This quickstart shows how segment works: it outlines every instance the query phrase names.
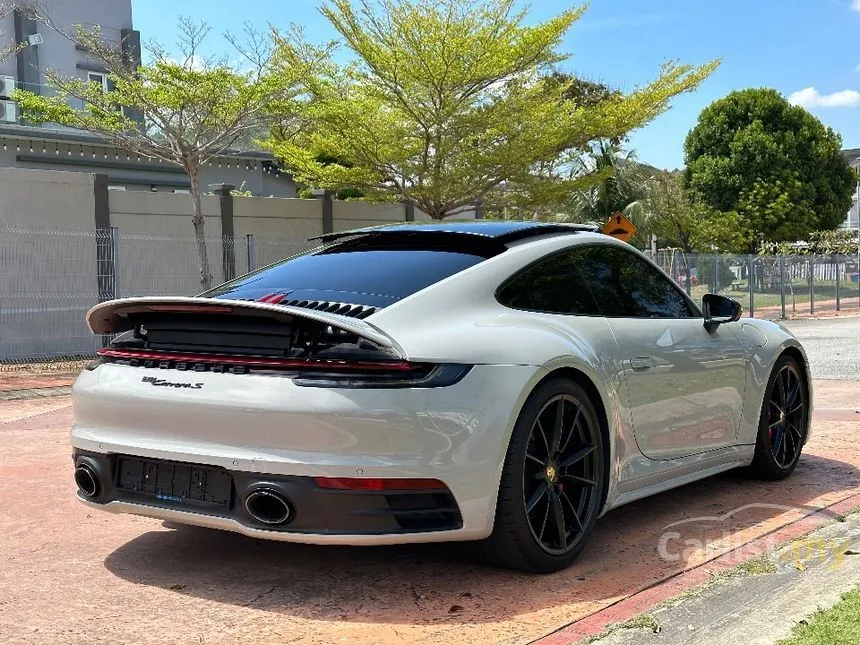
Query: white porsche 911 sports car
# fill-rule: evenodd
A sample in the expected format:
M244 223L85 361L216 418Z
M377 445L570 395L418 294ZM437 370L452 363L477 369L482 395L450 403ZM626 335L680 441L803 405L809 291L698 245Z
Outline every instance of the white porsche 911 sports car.
M371 545L439 541L482 541L480 551L504 566L539 572L556 571L574 561L599 515L619 505L736 467L747 467L759 477L782 478L793 472L809 434L811 383L803 347L777 323L740 318L740 305L719 295L705 295L701 309L652 262L628 245L580 226L503 221L395 225L326 235L319 248L236 279L194 298L130 298L103 303L90 310L87 321L94 334L118 334L75 382L72 438L78 497L91 507L234 531L259 538L319 544Z

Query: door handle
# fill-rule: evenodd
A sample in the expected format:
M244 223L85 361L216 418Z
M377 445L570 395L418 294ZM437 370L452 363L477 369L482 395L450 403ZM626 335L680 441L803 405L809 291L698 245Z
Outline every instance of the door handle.
M646 370L655 366L655 362L653 357L647 356L641 356L628 359L628 363L633 370Z

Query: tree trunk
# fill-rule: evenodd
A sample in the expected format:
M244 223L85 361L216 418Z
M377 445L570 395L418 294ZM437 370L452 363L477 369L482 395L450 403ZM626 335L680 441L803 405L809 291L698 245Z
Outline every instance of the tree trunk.
M210 289L212 285L212 275L209 270L209 264L205 238L204 221L199 183L198 168L193 168L188 171L190 182L190 188L193 204L193 214L192 221L197 245L201 287L205 291Z

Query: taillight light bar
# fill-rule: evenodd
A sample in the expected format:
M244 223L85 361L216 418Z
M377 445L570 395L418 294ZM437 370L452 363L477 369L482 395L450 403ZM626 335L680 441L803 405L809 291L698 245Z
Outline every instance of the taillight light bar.
M98 355L103 357L133 360L176 361L181 362L238 365L269 368L348 370L399 372L412 372L421 366L405 361L353 361L328 359L296 358L292 359L209 354L175 353L146 350L103 348L98 351Z
M321 488L340 490L365 491L448 491L447 485L436 479L380 478L315 477L314 482Z

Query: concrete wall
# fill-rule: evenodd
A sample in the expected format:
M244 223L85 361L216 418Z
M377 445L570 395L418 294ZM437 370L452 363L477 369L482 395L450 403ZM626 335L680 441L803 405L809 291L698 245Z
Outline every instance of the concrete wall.
M109 191L110 224L120 231L118 254L120 271L118 283L119 295L153 295L192 294L201 292L197 246L192 223L192 201L190 195L185 194ZM203 196L204 226L209 267L215 285L226 280L222 259L220 200L215 196Z
M405 207L398 203L386 203L378 204L363 202L340 201L334 200L333 205L333 231L339 231L357 228L383 225L395 222L401 222L405 220Z
M32 228L44 228L66 230L94 230L94 176L90 174L4 168L0 168L0 225L11 225Z

